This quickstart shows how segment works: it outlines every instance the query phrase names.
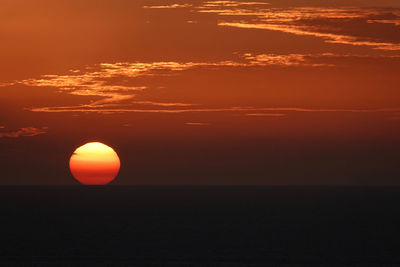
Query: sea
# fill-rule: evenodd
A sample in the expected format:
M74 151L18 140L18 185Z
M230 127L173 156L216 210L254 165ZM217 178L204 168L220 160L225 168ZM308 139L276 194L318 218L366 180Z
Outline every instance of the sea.
M0 190L0 266L400 266L400 187L266 186L61 186L2 186Z

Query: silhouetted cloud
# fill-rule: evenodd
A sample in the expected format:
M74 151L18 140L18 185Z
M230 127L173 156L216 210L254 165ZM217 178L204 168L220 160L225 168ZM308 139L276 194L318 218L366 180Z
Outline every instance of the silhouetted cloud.
M26 136L34 136L44 134L46 133L48 128L46 127L39 128L33 127L25 127L16 131L6 132L0 132L0 138L4 137L15 138ZM1 128L5 128L4 126L2 127L0 127Z

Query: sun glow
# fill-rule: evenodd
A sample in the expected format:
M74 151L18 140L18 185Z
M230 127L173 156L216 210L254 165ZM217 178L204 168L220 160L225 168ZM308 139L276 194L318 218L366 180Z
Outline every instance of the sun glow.
M76 149L72 155L69 163L71 172L73 175L80 183L88 185L104 185L109 183L114 180L118 173L120 168L120 161L116 152L110 147L99 142L90 142Z

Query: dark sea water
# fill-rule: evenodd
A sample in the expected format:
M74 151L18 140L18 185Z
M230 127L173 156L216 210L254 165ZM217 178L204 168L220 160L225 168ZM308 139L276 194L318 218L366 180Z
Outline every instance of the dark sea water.
M400 188L370 187L359 188L353 187L132 187L51 187L28 186L24 187L0 187L1 233L0 266L249 266L400 266Z

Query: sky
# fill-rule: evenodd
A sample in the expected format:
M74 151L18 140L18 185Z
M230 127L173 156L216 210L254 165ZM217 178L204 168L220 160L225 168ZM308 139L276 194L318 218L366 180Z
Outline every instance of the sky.
M400 185L400 3L396 0L327 0L214 1L126 0L40 0L34 1L0 0L0 170L0 184L27 185L77 185L69 170L68 161L75 149L86 142L100 141L114 148L121 160L120 174L111 184L118 185Z

